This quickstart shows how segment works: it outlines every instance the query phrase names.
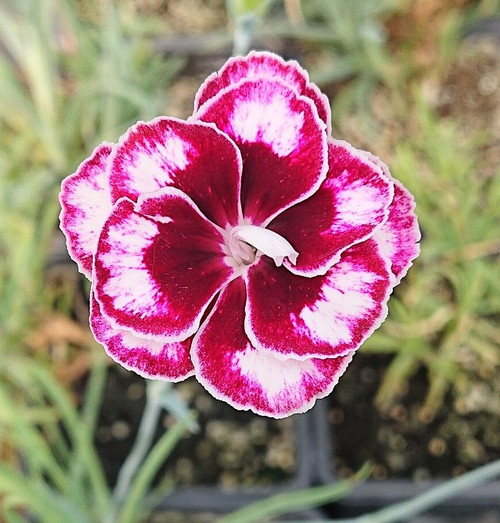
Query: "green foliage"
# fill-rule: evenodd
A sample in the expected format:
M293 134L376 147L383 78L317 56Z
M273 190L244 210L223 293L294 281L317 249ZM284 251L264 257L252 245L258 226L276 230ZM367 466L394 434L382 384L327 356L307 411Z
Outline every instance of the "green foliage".
M349 519L336 519L337 523L396 523L410 520L418 516L448 500L455 498L462 493L477 487L495 479L500 477L500 461L496 461L482 466L461 476L451 479L412 498L389 506L371 513Z
M103 361L97 360L90 376L86 399L81 410L76 409L68 391L58 384L37 359L23 356L23 341L36 323L36 316L46 303L48 289L44 285L44 272L52 235L57 224L59 183L103 139L114 139L139 118L146 120L162 113L168 85L183 62L153 54L150 43L142 34L140 24L127 22L111 2L99 2L99 10L91 3L93 18L87 18L77 9L84 4L70 0L10 0L0 5L0 44L4 51L0 56L0 139L3 146L0 152L0 425L0 449L9 449L23 460L22 467L3 465L0 469L0 496L3 515L7 521L18 521L23 509L36 515L40 521L103 521L110 513L111 498L101 465L92 443L105 374ZM127 511L135 515L144 509L144 498L161 459L130 478L136 504ZM159 440L156 455L165 458L185 428L181 423ZM179 401L164 396L160 408L174 406L179 414L184 414Z
M232 21L233 27L233 55L245 55L250 49L253 36L259 24L266 14L272 0L226 0L226 9Z
M500 268L498 261L500 230L500 177L481 175L480 139L462 138L453 122L438 120L426 104L421 102L417 105L415 129L411 137L397 144L392 169L395 176L403 182L415 196L421 228L423 232L422 251L408 277L391 301L389 317L382 329L366 343L364 350L395 352L395 357L379 391L378 400L381 405L389 404L420 365L424 365L429 369L430 385L423 413L431 418L440 406L450 385L456 385L468 371L461 363L465 355L492 368L500 364L500 328L497 321L500 316Z
M319 506L337 501L349 494L355 487L355 486L369 477L372 468L370 464L365 464L351 479L339 481L333 484L311 487L306 489L278 494L254 503L229 514L218 521L218 523L258 523L270 517Z
M192 417L185 409L178 422L155 443L146 459L139 460L131 476L127 496L118 503L110 493L102 466L93 443L98 414L106 377L106 364L104 356L100 352L96 352L82 404L78 409L69 392L57 382L48 369L35 360L24 357L11 357L8 365L0 368L0 443L4 449L10 446L23 461L21 467L5 464L0 465L0 506L7 521L14 521L24 510L36 516L38 521L50 523L73 521L79 523L111 521L134 522L151 508L150 488L155 475L185 431L194 422ZM150 428L154 432L158 418L165 405L177 401L170 390L162 390L153 401L156 412ZM148 441L145 451L149 451L151 441Z
M10 445L24 459L22 472L5 464L0 470L0 495L6 496L3 502L6 507L28 509L38 515L41 521L88 521L107 511L109 495L102 468L93 447L92 441L99 405L98 399L103 389L105 374L104 360L96 361L90 379L86 400L81 413L77 412L67 391L58 384L46 369L36 362L20 358L10 358L8 367L2 368L0 386L0 422L3 446Z
M303 34L299 33L298 36L310 41L322 44L321 49L327 52L330 60L328 67L322 66L321 72L317 73L316 80L326 82L342 80L355 76L372 77L379 80L387 77L389 65L389 57L386 47L386 35L382 22L383 18L396 10L397 4L391 1L361 0L352 1L346 0L336 0L329 2L317 0L303 3L304 14L309 26Z
M475 470L444 482L414 497L367 514L347 519L337 519L328 521L340 523L396 523L409 520L467 491L500 477L500 461L496 461L480 467ZM345 480L332 485L308 488L302 491L280 494L255 503L221 518L217 523L248 523L259 522L271 516L278 516L294 510L299 510L336 501L350 492L358 482L366 479L370 466L365 466L350 480Z
M299 45L315 53L320 58L309 69L311 80L323 86L336 82L339 88L341 82L345 84L331 101L333 119L338 122L349 112L356 111L366 113L370 113L370 99L374 88L381 83L390 84L394 81L395 73L387 47L387 37L383 22L390 14L397 12L401 4L392 0L310 0L300 3L301 11L296 13L292 26L288 23L283 23L283 17L269 18L267 25L263 23L262 34L280 35L291 39Z
M133 33L127 26L112 2L105 2L97 16L98 22L87 21L77 12L78 3L70 0L11 0L0 4L0 44L6 51L0 55L0 139L3 145L0 155L0 308L0 350L5 350L24 336L42 296L43 271L50 239L59 211L57 196L60 180L75 169L78 163L103 139L115 139L133 122L161 114L168 84L178 69L180 61L153 55L148 41L142 37L136 25Z
M264 16L273 0L226 0L226 7L229 15L236 20L236 19L250 15L260 16Z

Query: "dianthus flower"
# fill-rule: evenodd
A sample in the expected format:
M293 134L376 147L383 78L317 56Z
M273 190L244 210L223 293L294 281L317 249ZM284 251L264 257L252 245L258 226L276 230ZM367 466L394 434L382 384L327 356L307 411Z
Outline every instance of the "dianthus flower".
M251 52L248 56L233 58L203 83L196 96L194 113L187 121L164 117L133 125L116 144L102 143L74 174L63 180L61 195L61 227L67 238L68 250L81 272L92 281L90 322L93 334L115 361L145 377L177 382L193 375L214 396L238 408L278 418L309 410L317 399L329 395L359 346L385 320L389 295L407 271L418 252L419 233L412 197L378 158L331 137L329 102L298 64L266 52Z

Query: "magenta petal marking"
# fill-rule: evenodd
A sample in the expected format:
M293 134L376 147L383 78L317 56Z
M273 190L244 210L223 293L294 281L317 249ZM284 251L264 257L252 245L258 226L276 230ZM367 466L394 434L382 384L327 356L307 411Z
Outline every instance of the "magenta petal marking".
M199 109L204 103L215 96L223 89L244 79L264 77L279 78L292 87L300 94L310 98L316 106L319 115L328 128L329 133L331 129L331 113L328 98L313 84L309 83L308 73L295 61L285 61L278 55L267 52L252 51L245 57L231 57L219 71L209 76L199 89L195 99L195 112Z
M323 124L307 98L297 96L296 92L280 80L267 78L255 80L245 80L222 91L203 105L195 117L208 122L212 122L235 141L241 152L243 160L243 168L241 198L245 218L254 225L266 225L276 214L313 194L324 179L328 168L326 135Z
M300 359L315 357L336 357L357 349L361 344L383 321L387 314L387 302L391 288L391 276L387 262L380 253L376 242L370 239L351 247L342 254L341 260L324 275L311 278L303 278L276 266L262 257L260 262L249 267L247 275L247 298L245 329L253 345L269 351L279 358L293 357Z
M315 84L309 84L305 90L302 94L312 100L318 110L318 114L321 120L326 123L328 135L331 135L332 130L331 125L331 112L330 103L328 97L323 93L320 90Z
M306 200L281 213L267 227L288 239L300 254L295 265L285 262L286 266L294 273L310 277L325 273L330 267L340 259L341 253L349 247L366 239L386 220L394 193L393 184L372 162L367 161L363 154L344 142L337 141L329 144L329 171L326 179L316 193Z
M158 118L148 123L140 122L129 129L117 146L112 158L110 180L113 202L124 196L136 201L140 194L152 192L166 186L173 186L181 190L191 198L205 216L224 228L227 224L236 225L241 215L239 200L241 179L241 156L235 144L225 135L213 127L202 122L190 123L171 118Z
M68 252L78 265L80 271L90 280L92 271L92 263L101 229L112 208L108 177L106 171L107 161L114 145L104 142L95 149L90 157L81 164L76 172L63 181L60 196L61 209L60 218L61 229L66 236Z
M414 211L416 202L410 192L404 187L402 183L392 177L386 164L373 154L363 151L366 158L380 168L389 180L393 181L395 190L394 197L390 207L388 219L375 233L373 237L379 244L382 254L391 261L391 269L395 277L394 285L399 284L402 278L406 275L414 260L420 253L419 243L421 236L417 217Z
M375 233L373 237L379 244L382 254L388 258L391 262L391 269L396 279L394 285L398 284L407 273L412 264L413 260L419 255L420 249L418 242L421 236L418 224L417 218L414 212L415 204L413 197L405 187L398 181L394 179L395 193L394 198L389 210L389 216L387 220Z
M98 302L92 296L90 322L92 331L97 341L101 343L110 357L124 367L137 373L145 378L161 379L175 382L180 381L194 374L194 369L189 355L192 338L179 342L167 343L160 341L144 339L129 331L113 328L105 317L101 313Z
M223 235L198 210L190 199L176 188L168 187L151 194L142 196L137 204L127 199L122 199L117 202L102 231L95 260L94 272L95 294L103 312L113 327L130 330L139 336L162 341L182 341L197 330L202 316L215 294L233 276L233 270L224 262Z
M332 390L345 370L352 357L352 352L342 357L321 359L312 358L301 361L294 359L279 359L266 352L252 346L244 331L245 286L240 278L230 283L222 293L208 317L193 340L192 356L197 378L214 397L227 402L237 409L244 410L249 409L258 414L279 418L306 411L312 407L317 399L328 395Z

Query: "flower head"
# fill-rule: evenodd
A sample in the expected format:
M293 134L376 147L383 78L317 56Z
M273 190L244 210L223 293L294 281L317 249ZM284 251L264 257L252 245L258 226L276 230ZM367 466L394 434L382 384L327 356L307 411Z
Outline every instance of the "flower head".
M240 409L250 409L265 416L282 417L309 409L317 399L330 393L360 345L386 318L388 297L418 254L419 233L413 199L379 159L330 136L330 109L326 98L297 63L266 52L251 52L248 56L233 58L203 83L196 96L194 113L187 121L163 117L133 125L116 144L102 143L61 186L61 227L67 238L68 250L82 273L92 280L91 327L96 338L116 362L148 378L179 381L193 374L212 395Z

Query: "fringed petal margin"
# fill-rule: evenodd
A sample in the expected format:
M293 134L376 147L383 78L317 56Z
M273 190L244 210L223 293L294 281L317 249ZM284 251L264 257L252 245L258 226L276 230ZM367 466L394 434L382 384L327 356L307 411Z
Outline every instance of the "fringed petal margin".
M103 345L108 355L115 361L124 367L146 378L159 379L175 382L181 381L194 374L194 369L189 354L192 338L179 342L168 343L141 338L129 331L113 328L108 321L102 314L98 303L92 294L91 302L90 325L96 340Z
M232 141L212 125L201 122L187 122L172 118L161 117L149 122L140 122L130 128L117 145L111 159L110 182L112 189L113 202L124 196L136 201L140 194L152 192L166 186L172 186L178 188L190 197L206 217L223 228L238 224L241 215L240 194L242 164L240 152Z
M192 357L197 379L215 397L230 404L235 408L241 410L251 410L258 414L278 418L286 417L292 414L305 412L313 406L316 400L325 396L331 392L351 360L352 352L341 357L322 359L312 358L300 361L295 359L279 359L252 346L244 332L245 285L240 278L230 283L222 293L208 317L193 340Z
M263 51L252 51L246 56L231 57L224 65L221 70L210 75L200 87L195 98L195 112L199 109L205 102L217 95L219 91L244 79L264 77L279 78L292 87L300 94L310 98L316 106L319 116L327 126L327 132L331 133L331 112L328 98L319 90L315 84L310 83L308 73L295 61L285 61L278 55Z
M297 95L296 91L278 79L267 78L258 80L244 80L221 91L202 106L194 118L213 123L234 140L242 154L243 164L241 199L245 221L254 225L266 225L275 215L294 204L305 199L315 192L325 178L328 169L327 160L327 144L325 127L309 99Z
M378 243L383 255L389 258L391 262L391 270L395 278L393 284L397 285L407 273L414 259L418 257L420 250L419 242L421 238L421 234L415 212L415 202L412 195L399 180L392 178L388 166L377 157L370 153L362 151L366 158L382 169L384 175L394 183L394 197L389 209L389 215L387 220L375 233L373 237Z
M96 148L90 157L81 164L76 172L63 181L59 198L62 209L60 215L60 226L67 239L68 252L78 265L79 269L87 278L91 278L93 258L96 251L99 235L112 207L107 168L108 159L112 151L113 144L104 142Z

